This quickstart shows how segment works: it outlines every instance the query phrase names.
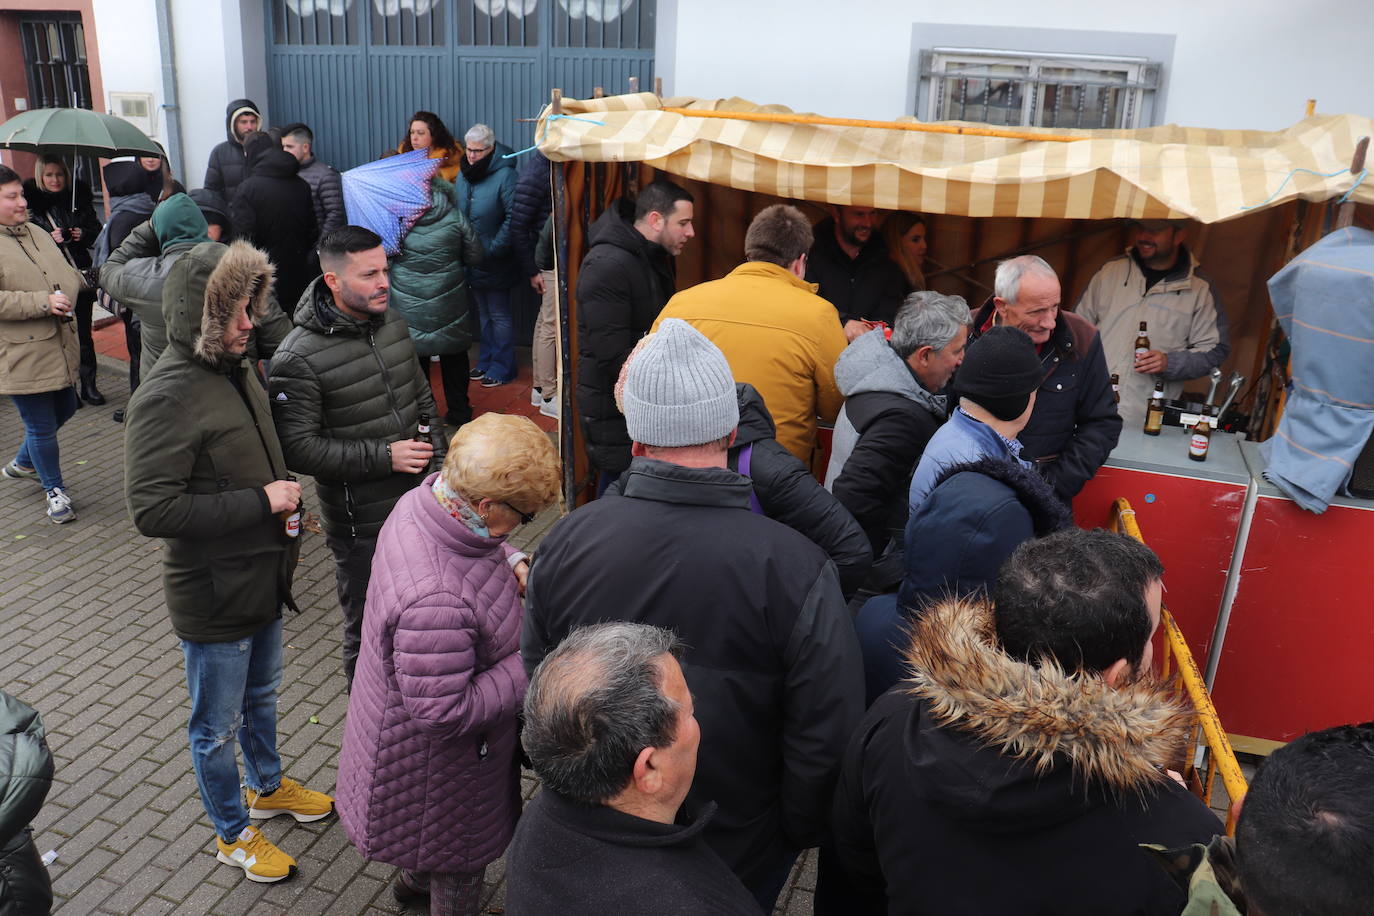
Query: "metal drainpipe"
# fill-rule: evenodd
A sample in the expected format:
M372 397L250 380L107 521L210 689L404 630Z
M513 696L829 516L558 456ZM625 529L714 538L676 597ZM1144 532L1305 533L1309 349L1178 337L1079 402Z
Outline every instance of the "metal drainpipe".
M170 5L170 0L155 0L161 61L164 103L162 107L166 114L167 132L167 153L175 175L189 188L190 182L182 156L178 87L175 69L175 57Z

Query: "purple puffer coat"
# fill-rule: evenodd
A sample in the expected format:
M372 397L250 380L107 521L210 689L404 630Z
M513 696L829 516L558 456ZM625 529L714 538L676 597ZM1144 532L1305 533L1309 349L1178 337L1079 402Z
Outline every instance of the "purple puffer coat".
M500 856L510 839L519 808L515 754L517 738L516 714L528 683L517 651L523 614L504 539L479 537L439 506L431 490L433 475L399 500L381 531L368 592L361 649L349 703L337 785L336 806L347 835L364 859L386 862L414 871L475 872Z

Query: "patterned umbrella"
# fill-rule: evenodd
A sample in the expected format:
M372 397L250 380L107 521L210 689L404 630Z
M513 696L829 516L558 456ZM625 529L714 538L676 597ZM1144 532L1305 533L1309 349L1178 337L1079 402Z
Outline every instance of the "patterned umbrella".
M370 229L381 237L386 253L390 256L399 252L402 239L430 206L430 183L442 162L429 158L426 150L413 150L359 166L342 173L345 208L351 223Z

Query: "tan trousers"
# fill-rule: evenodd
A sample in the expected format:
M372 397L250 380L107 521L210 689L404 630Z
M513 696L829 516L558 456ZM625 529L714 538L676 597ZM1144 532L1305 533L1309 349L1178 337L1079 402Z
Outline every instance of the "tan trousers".
M557 309L556 305L557 279L555 272L551 270L541 271L545 286L540 309L534 330L532 349L532 365L533 385L540 390L545 399L558 396L558 373L560 364L558 352L559 338L557 324Z

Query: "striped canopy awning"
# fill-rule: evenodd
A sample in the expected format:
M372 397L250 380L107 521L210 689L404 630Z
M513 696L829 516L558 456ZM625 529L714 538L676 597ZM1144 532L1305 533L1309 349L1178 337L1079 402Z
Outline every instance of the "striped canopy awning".
M563 99L561 116L540 115L538 148L553 161L640 162L678 176L791 199L978 217L1119 218L1188 218L1211 224L1297 199L1319 202L1345 195L1360 179L1348 171L1358 138L1374 135L1374 120L1351 115L1318 115L1276 132L1189 128L1170 125L1137 130L1086 130L1010 129L1017 137L988 136L989 126L960 122L922 124L917 121L817 123L780 106L758 106L743 100L660 99L650 92L588 100ZM1374 179L1355 186L1351 200L1374 205Z

